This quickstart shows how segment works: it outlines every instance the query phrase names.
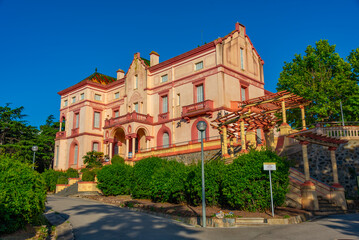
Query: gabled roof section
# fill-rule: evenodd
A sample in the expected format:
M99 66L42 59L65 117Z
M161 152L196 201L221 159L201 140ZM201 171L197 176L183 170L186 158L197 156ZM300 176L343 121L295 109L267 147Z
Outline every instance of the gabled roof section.
M140 57L141 61L142 59L146 66L147 65L149 68L150 66L150 60L146 59L142 57Z
M81 81L90 81L104 85L106 85L113 82L117 80L116 78L112 77L99 73L97 71L91 75L83 80Z

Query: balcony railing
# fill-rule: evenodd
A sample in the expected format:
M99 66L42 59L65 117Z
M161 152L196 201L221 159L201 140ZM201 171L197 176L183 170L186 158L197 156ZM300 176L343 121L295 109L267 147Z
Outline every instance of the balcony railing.
M185 106L182 107L182 117L193 117L198 115L211 114L214 110L213 105L213 101L211 100L205 100L205 101Z
M66 131L59 131L61 132L57 132L56 135L56 139L61 139L66 137Z
M148 124L152 124L153 122L153 117L148 114L146 115L135 112L131 112L133 113L128 113L124 115L106 120L105 121L105 127L103 128L107 128L112 127L116 125L119 125L131 122L138 122Z
M158 122L163 122L169 119L169 112L165 112L167 113L162 113L158 115Z

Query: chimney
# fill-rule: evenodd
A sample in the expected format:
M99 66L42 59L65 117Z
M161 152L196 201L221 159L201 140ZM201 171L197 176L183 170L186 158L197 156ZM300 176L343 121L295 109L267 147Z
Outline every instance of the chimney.
M159 54L157 52L153 51L150 53L150 66L153 66L159 63Z
M117 72L117 80L124 78L125 74L125 73L122 69L118 69Z

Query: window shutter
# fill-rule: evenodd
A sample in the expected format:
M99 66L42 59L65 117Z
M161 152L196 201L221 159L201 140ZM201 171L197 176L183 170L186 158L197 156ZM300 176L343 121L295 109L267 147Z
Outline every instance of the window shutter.
M95 112L94 115L94 126L95 128L99 128L100 126L100 113L99 112Z
M202 102L204 101L203 96L203 85L199 85L198 87L197 85L197 102Z
M74 152L74 164L77 164L78 158L78 145L75 145Z
M163 147L165 148L169 147L169 134L167 133L163 133Z

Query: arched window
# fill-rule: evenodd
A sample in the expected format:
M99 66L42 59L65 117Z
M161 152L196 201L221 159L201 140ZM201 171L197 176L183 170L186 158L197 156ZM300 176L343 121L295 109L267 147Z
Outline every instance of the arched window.
M74 163L76 166L78 159L78 146L77 143L74 147L74 155L73 160L74 158Z
M201 142L201 133L197 128L197 124L199 121L203 121L206 122L207 126L206 130L203 133L203 140L209 140L209 128L210 128L208 123L205 119L201 118L199 118L192 124L191 131L191 140L194 142Z
M163 147L165 148L169 147L169 134L166 132L164 132L162 137Z
M200 143L201 139L201 130L200 132L197 128L198 134L197 132L198 136L198 140ZM203 136L202 137L205 141L206 137L206 131L203 131Z

